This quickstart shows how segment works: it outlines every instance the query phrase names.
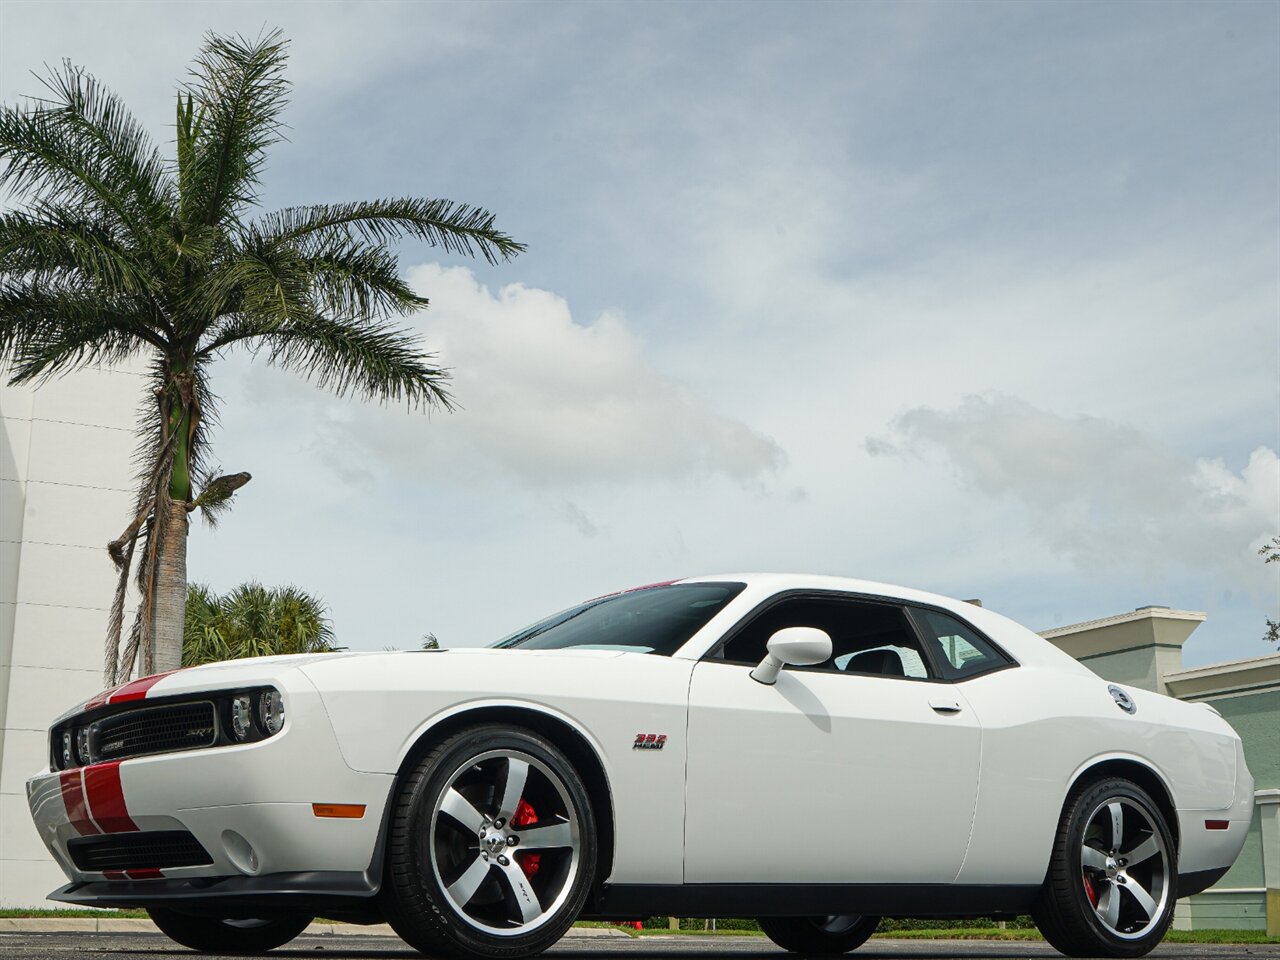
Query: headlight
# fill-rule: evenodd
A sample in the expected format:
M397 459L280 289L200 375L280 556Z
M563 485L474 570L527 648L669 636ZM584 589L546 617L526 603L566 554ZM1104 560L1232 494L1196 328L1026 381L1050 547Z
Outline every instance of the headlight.
M62 765L63 769L71 768L74 764L74 760L72 746L72 735L70 731L65 731L62 735Z
M90 727L81 727L76 732L76 746L79 762L83 765L87 765L92 763L92 757L90 747Z
M268 736L276 734L282 729L285 719L285 708L282 696L278 691L268 690L259 694L258 716L261 727Z
M238 741L244 741L250 734L252 727L252 715L250 694L241 694L232 698L230 705L231 728L234 738Z

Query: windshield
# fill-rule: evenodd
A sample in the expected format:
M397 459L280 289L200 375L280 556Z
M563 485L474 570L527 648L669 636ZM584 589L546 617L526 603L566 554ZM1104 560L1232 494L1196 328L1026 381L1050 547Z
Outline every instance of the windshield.
M493 644L501 648L518 647L524 649L562 649L572 647L670 655L689 639L744 588L745 584L733 582L710 582L649 587L595 599L548 617Z

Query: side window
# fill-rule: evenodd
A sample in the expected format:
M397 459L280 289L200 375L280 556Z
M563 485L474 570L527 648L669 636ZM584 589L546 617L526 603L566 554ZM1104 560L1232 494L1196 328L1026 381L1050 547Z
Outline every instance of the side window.
M981 635L955 618L934 610L913 609L913 616L920 628L921 633L945 679L958 681L1008 664L1008 660L1001 654Z
M832 638L833 656L826 663L800 669L921 679L927 679L930 675L916 635L902 608L890 604L828 598L793 598L781 601L759 614L734 635L715 656L726 662L755 665L765 656L767 641L777 630L794 626L812 626L823 630Z

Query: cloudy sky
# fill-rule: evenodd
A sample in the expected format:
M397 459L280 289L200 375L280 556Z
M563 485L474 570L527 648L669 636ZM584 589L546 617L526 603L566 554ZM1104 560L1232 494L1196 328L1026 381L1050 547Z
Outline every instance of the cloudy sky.
M279 26L292 41L290 141L275 150L263 189L265 206L401 195L443 196L488 206L529 252L497 268L405 244L404 272L433 304L411 324L454 371L459 413L429 416L339 400L242 356L216 368L224 412L216 458L255 477L217 533L194 527L190 571L222 590L246 578L296 583L328 600L341 641L355 648L409 647L429 630L449 644L479 643L584 597L651 580L752 568L855 575L975 598L1039 630L1159 603L1210 614L1185 648L1188 663L1264 654L1263 619L1280 615L1280 563L1264 568L1255 552L1280 526L1280 4L920 3L70 3L0 2L0 93L6 101L39 89L29 72L68 56L116 88L164 143L172 138L173 91L206 30L253 33Z

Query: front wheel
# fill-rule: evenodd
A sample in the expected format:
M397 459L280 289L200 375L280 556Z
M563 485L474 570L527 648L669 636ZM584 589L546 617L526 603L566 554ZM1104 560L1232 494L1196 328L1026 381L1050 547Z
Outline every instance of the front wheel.
M1161 941L1172 919L1176 894L1176 850L1166 820L1149 795L1134 783L1120 778L1110 778L1078 787L1066 803L1055 841L1047 877L1032 912L1038 927L1050 944L1067 956L1131 958L1144 956Z
M835 955L847 953L862 945L876 929L880 918L854 915L804 918L760 918L758 922L770 940L785 950L806 955Z
M439 745L420 761L398 793L389 829L384 904L389 923L406 942L425 954L505 959L539 954L561 938L581 911L595 874L596 834L592 807L584 783L570 761L555 745L529 729L484 725L464 730Z
M179 944L201 952L240 955L255 955L264 953L292 941L310 924L312 918L296 916L264 919L226 919L189 915L162 908L148 908L148 913L155 924L165 935Z

